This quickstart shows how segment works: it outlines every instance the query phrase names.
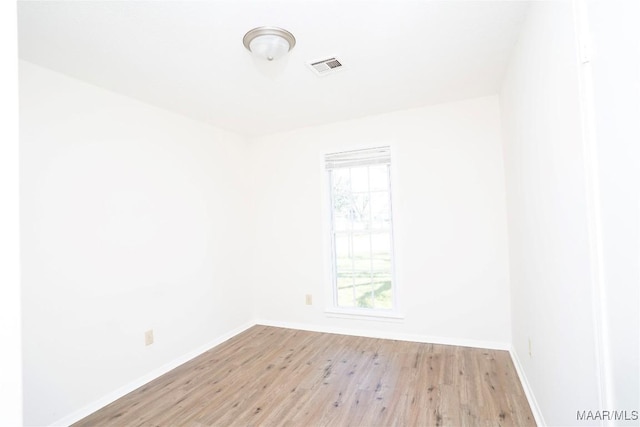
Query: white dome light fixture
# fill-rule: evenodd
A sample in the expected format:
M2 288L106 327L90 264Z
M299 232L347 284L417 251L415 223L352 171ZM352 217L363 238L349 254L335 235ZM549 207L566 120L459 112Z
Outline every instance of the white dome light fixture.
M268 61L272 61L283 56L291 50L296 45L296 39L289 31L276 27L264 26L253 29L246 33L243 39L244 46L253 54Z

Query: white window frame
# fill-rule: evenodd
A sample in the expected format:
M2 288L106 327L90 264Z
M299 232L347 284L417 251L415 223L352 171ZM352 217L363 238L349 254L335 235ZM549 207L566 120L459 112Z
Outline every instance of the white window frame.
M393 185L393 164L389 158L388 164L388 184L390 215L391 220L389 230L390 236L392 299L392 308L388 309L377 308L343 307L338 307L337 271L335 247L334 213L332 187L332 169L327 167L327 156L343 154L354 152L381 149L388 150L390 159L392 152L390 145L385 147L361 148L346 151L344 150L325 153L323 157L323 171L326 176L324 181L326 214L325 237L329 248L328 253L329 281L328 304L325 310L326 316L331 317L386 321L401 321L405 318L400 314L398 284L396 280L394 222L395 218L393 204L393 196L394 192ZM362 165L373 165L377 162L366 162Z

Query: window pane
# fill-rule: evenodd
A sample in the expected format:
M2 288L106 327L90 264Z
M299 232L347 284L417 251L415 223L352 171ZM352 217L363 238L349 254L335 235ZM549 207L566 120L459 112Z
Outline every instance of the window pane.
M354 194L351 199L352 201L352 212L353 230L365 230L370 228L370 198L369 194L365 193L363 194Z
M371 198L372 228L377 229L383 228L387 229L390 228L391 214L390 208L389 193L387 192L377 192L371 194Z
M391 256L390 252L375 252L372 256L372 270L375 274L375 272L391 272Z
M392 297L391 274L390 272L378 272L374 274L373 284L375 299L374 303L376 308L385 309L393 309Z
M386 262L386 264L380 264L380 268L373 268L376 270L385 270L390 271L391 253L391 238L390 233L386 232L381 233L375 233L371 234L371 241L372 257L374 261L374 264L379 263Z
M351 228L351 222L348 216L341 212L334 212L334 229L337 231L343 231L350 230Z
M366 308L373 308L372 287L370 271L356 273L356 282L355 293L356 303L357 307Z
M337 192L350 192L350 172L348 168L343 168L341 169L335 169L331 171L332 177L333 190L335 195L336 190L341 190Z
M332 196L333 216L333 226L335 230L347 230L351 228L352 210L351 192L349 185L349 169L338 169L331 171L332 191L331 198Z
M337 281L337 303L339 307L343 307L347 308L351 307L355 307L354 300L354 296L353 279L351 274L348 273L338 274Z
M370 234L362 234L360 235L353 235L353 252L354 270L359 271L365 271L369 272L371 268Z
M333 219L334 223L333 225L335 230L345 231L351 229L351 217L352 219L351 210L351 204L343 204L339 206L334 206L333 215Z
M389 182L388 165L373 165L369 167L369 177L370 189L371 191L388 190Z
M350 240L348 235L341 235L337 234L335 237L335 243L336 271L339 273L345 271L352 271L352 263L350 247L349 240Z
M359 167L350 168L351 172L351 191L356 192L369 192L368 166L363 166Z

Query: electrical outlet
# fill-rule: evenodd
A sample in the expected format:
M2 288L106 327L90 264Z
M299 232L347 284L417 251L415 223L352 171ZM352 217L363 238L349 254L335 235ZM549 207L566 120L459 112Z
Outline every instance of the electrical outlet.
M312 305L312 295L310 294L306 294L306 298L305 301L306 305Z
M145 346L148 346L153 344L154 343L154 339L153 330L149 330L145 332Z

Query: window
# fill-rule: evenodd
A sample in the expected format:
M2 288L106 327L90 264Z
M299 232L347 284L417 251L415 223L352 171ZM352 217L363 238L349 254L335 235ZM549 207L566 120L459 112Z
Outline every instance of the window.
M393 263L391 189L390 182L390 151L389 146L371 149L329 154L324 157L329 180L331 211L332 282L335 308L341 309L372 310L394 310Z

